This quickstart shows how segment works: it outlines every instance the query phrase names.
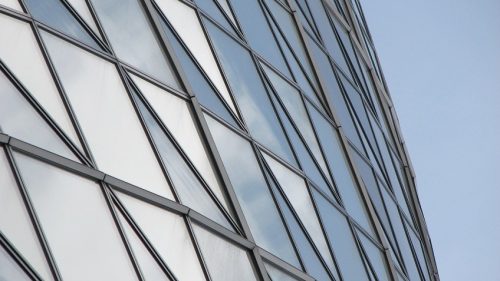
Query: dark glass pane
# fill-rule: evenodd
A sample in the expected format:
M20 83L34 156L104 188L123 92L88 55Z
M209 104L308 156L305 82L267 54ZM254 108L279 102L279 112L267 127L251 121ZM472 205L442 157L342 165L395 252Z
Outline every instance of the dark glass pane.
M33 17L43 23L53 28L98 50L103 50L96 42L88 32L66 7L65 7L63 3L58 0L26 0L25 2Z

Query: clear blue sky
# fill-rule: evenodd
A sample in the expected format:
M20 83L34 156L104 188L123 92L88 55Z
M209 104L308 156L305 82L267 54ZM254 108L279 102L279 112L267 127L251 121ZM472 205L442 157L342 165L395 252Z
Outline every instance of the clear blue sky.
M420 0L414 1L380 0L362 0L364 10L398 114L402 128L417 176L417 186L432 239L442 281L500 281L500 12L500 0Z

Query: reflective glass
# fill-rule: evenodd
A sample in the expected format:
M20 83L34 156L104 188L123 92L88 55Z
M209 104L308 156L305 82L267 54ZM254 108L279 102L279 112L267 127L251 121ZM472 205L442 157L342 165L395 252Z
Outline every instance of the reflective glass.
M373 242L368 239L365 235L358 231L358 236L361 243L365 251L369 261L379 281L391 281L391 275L383 253Z
M0 5L3 5L18 11L20 12L24 12L23 11L18 1L16 0L0 0Z
M197 66L192 58L180 43L167 24L162 19L161 23L164 31L169 39L178 58L186 74L186 77L200 103L214 113L235 127L239 127L229 109L224 104L222 100L208 81L205 75L203 74L201 69Z
M204 275L184 220L181 216L169 212L129 196L117 192L118 197L125 208L163 260L176 277L180 280L205 281Z
M222 281L230 281L237 280L246 281L257 280L254 274L252 266L247 252L244 250L213 234L207 230L194 224L193 229L203 257L213 280Z
M268 274L272 281L298 281L298 279L296 279L287 274L279 269L268 263L264 263L266 270Z
M181 2L177 0L162 0L157 2L160 8L170 23L177 32L190 51L214 84L217 89L222 95L227 103L235 113L236 111L215 59L212 52L199 20L194 10Z
M0 73L0 95L1 99L0 106L0 128L3 132L21 140L76 161L79 161L66 145L52 129L42 118L22 95L7 78L1 70Z
M220 155L248 224L255 240L258 245L286 261L294 265L298 266L299 263L295 255L290 241L272 198L264 177L260 169L252 147L248 142L231 131L207 115L206 119Z
M15 153L15 158L49 246L63 278L67 280L134 280L135 273L112 217L100 187L93 182L69 173L23 155Z
M260 5L258 1L233 1L233 6L235 14L239 21L241 27L248 41L250 46L263 56L263 57L284 74L290 77L290 73L278 46L275 40L271 29L268 24Z
M234 23L232 24L236 24L228 2L227 1L229 0L216 0L219 4L225 13L231 20Z
M117 56L126 62L164 83L180 90L181 88L169 60L162 49L160 44L154 33L143 9L137 0L92 0L97 14Z
M53 80L31 28L29 24L9 17L0 13L0 37L3 43L0 46L0 56L3 62L23 85L28 91L40 104L72 141L76 145L81 148L78 138L66 111Z
M6 280L4 281L12 280L21 281L25 280L27 281L31 280L24 272L21 268L5 250L0 244L0 280Z
M136 76L131 75L133 81L143 95L176 141L204 179L222 204L228 209L222 189L218 182L213 168L209 161L208 156L194 122L192 113L185 101L155 86Z
M262 81L259 76L258 72L248 51L246 50L211 23L207 23L208 31L212 38L216 50L228 78L231 87L245 119L251 133L257 140L270 148L271 150L290 162L295 163L292 153L277 119ZM243 2L254 2L252 1L240 1Z
M205 189L199 180L181 156L179 152L141 100L134 94L134 98L148 128L152 138L161 157L178 195L181 202L187 206L204 215L227 228L233 230L231 225Z
M0 147L0 210L0 231L10 242L16 249L37 272L41 277L47 280L51 279L51 274L45 259L44 254L38 240L37 235L31 223L30 217L24 204L16 182L5 154L3 148ZM0 272L2 272L1 265L0 266Z
M36 0L24 0L33 18L73 38L78 40L87 45L99 50L103 49L97 44L95 40L90 34L60 0L46 0L42 1Z
M414 251L418 260L419 261L421 270L423 274L425 280L429 280L430 277L428 269L421 242L417 237L415 233L411 228L405 221L405 226L409 234Z
M208 15L218 23L223 26L226 30L230 32L234 35L237 36L233 26L231 25L222 12L217 6L214 1L218 1L216 0L197 0L193 1L196 2L197 6L207 13Z
M94 34L100 37L100 34L96 24L90 11L87 5L86 0L67 0L68 2L79 15L85 22L94 32Z
M99 169L113 176L165 197L173 198L167 182L137 116L130 100L114 65L80 49L47 33L41 32L43 37L67 95ZM148 169L138 169L138 167L148 167Z
M323 219L323 223L336 256L336 259L343 276L345 280L369 280L369 279L365 270L362 258L358 250L356 242L349 225L346 217L317 192L313 190L313 195L320 213Z
M330 269L333 271L335 266L332 258L319 221L314 210L313 204L309 195L307 186L302 178L288 169L272 158L264 154L264 157L271 170L292 206L302 222Z

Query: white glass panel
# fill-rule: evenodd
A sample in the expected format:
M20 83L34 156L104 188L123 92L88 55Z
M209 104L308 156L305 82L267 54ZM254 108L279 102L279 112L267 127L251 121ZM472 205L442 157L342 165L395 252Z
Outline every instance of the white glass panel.
M120 212L117 210L116 212L122 226L123 231L127 238L129 244L132 249L133 253L142 273L145 280L149 281L166 280L170 280L148 250L132 228Z
M186 102L179 98L153 85L134 75L131 76L134 82L158 115L163 123L173 135L178 143L210 187L221 203L227 208L227 205L222 191L209 160L199 134L193 120L193 116Z
M97 163L99 169L111 175L168 198L173 198L167 182L127 94L114 65L47 33L42 32L42 36L47 45L49 51L67 94Z
M100 34L92 16L89 10L85 0L67 0L76 11L87 24L94 32L96 35L100 37Z
M33 267L40 275L43 278L47 280L51 279L51 274L44 257L42 250L35 232L32 226L29 215L25 207L15 179L10 170L8 161L2 148L0 146L0 230L14 246L17 250Z
M213 55L205 35L203 31L198 18L194 10L181 2L177 0L157 0L158 5L162 11L196 59L212 81L225 100L234 112L236 112L234 105L228 91Z
M126 195L117 193L119 198L133 219L142 230L163 260L167 264L174 274L179 280L200 281L205 280L204 275L195 251L184 220L181 216L166 211Z
M254 274L248 255L246 251L211 233L203 228L193 224L193 229L203 256L213 281L232 281L236 280L241 281L248 281L257 280Z
M20 12L24 12L23 11L18 1L16 0L0 0L0 5L3 5L18 11Z
M66 145L45 121L41 117L1 71L0 72L0 128L3 132L27 142L76 161L78 160Z
M66 280L134 280L135 273L133 268L99 186L95 183L21 154L16 153L15 158L37 215L62 277Z
M81 148L79 140L68 116L57 89L53 81L35 37L29 24L9 17L3 14L0 14L0 54L0 58L29 92L30 92L66 134L79 148Z
M315 213L313 204L309 195L307 187L303 178L302 178L266 154L263 154L265 159L290 202L302 222L331 270L335 272L334 263L329 251L327 243L324 236L318 219Z
M23 270L21 268L13 259L3 248L0 244L0 280L4 280L7 281L11 280L20 281L25 280L27 281L32 279L27 277Z

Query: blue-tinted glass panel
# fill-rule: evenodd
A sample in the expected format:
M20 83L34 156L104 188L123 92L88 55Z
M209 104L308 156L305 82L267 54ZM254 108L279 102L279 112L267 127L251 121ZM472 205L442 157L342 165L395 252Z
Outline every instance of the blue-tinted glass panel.
M236 33L232 25L224 15L217 5L213 2L216 0L195 0L196 4L212 18L218 23L223 26L226 30L230 32L234 35L236 35Z
M102 48L97 44L95 40L76 18L75 18L60 0L26 0L25 2L33 17L37 20L53 28L98 50L102 50Z
M286 160L291 163L295 163L293 155L280 125L258 72L249 52L225 34L213 24L205 21L210 35L214 44L215 49L225 71L234 95L252 135L260 142L268 147L274 152Z
M362 233L360 231L356 231L358 236L361 244L371 265L372 269L376 275L379 281L391 281L390 273L385 257L382 251L370 240Z

